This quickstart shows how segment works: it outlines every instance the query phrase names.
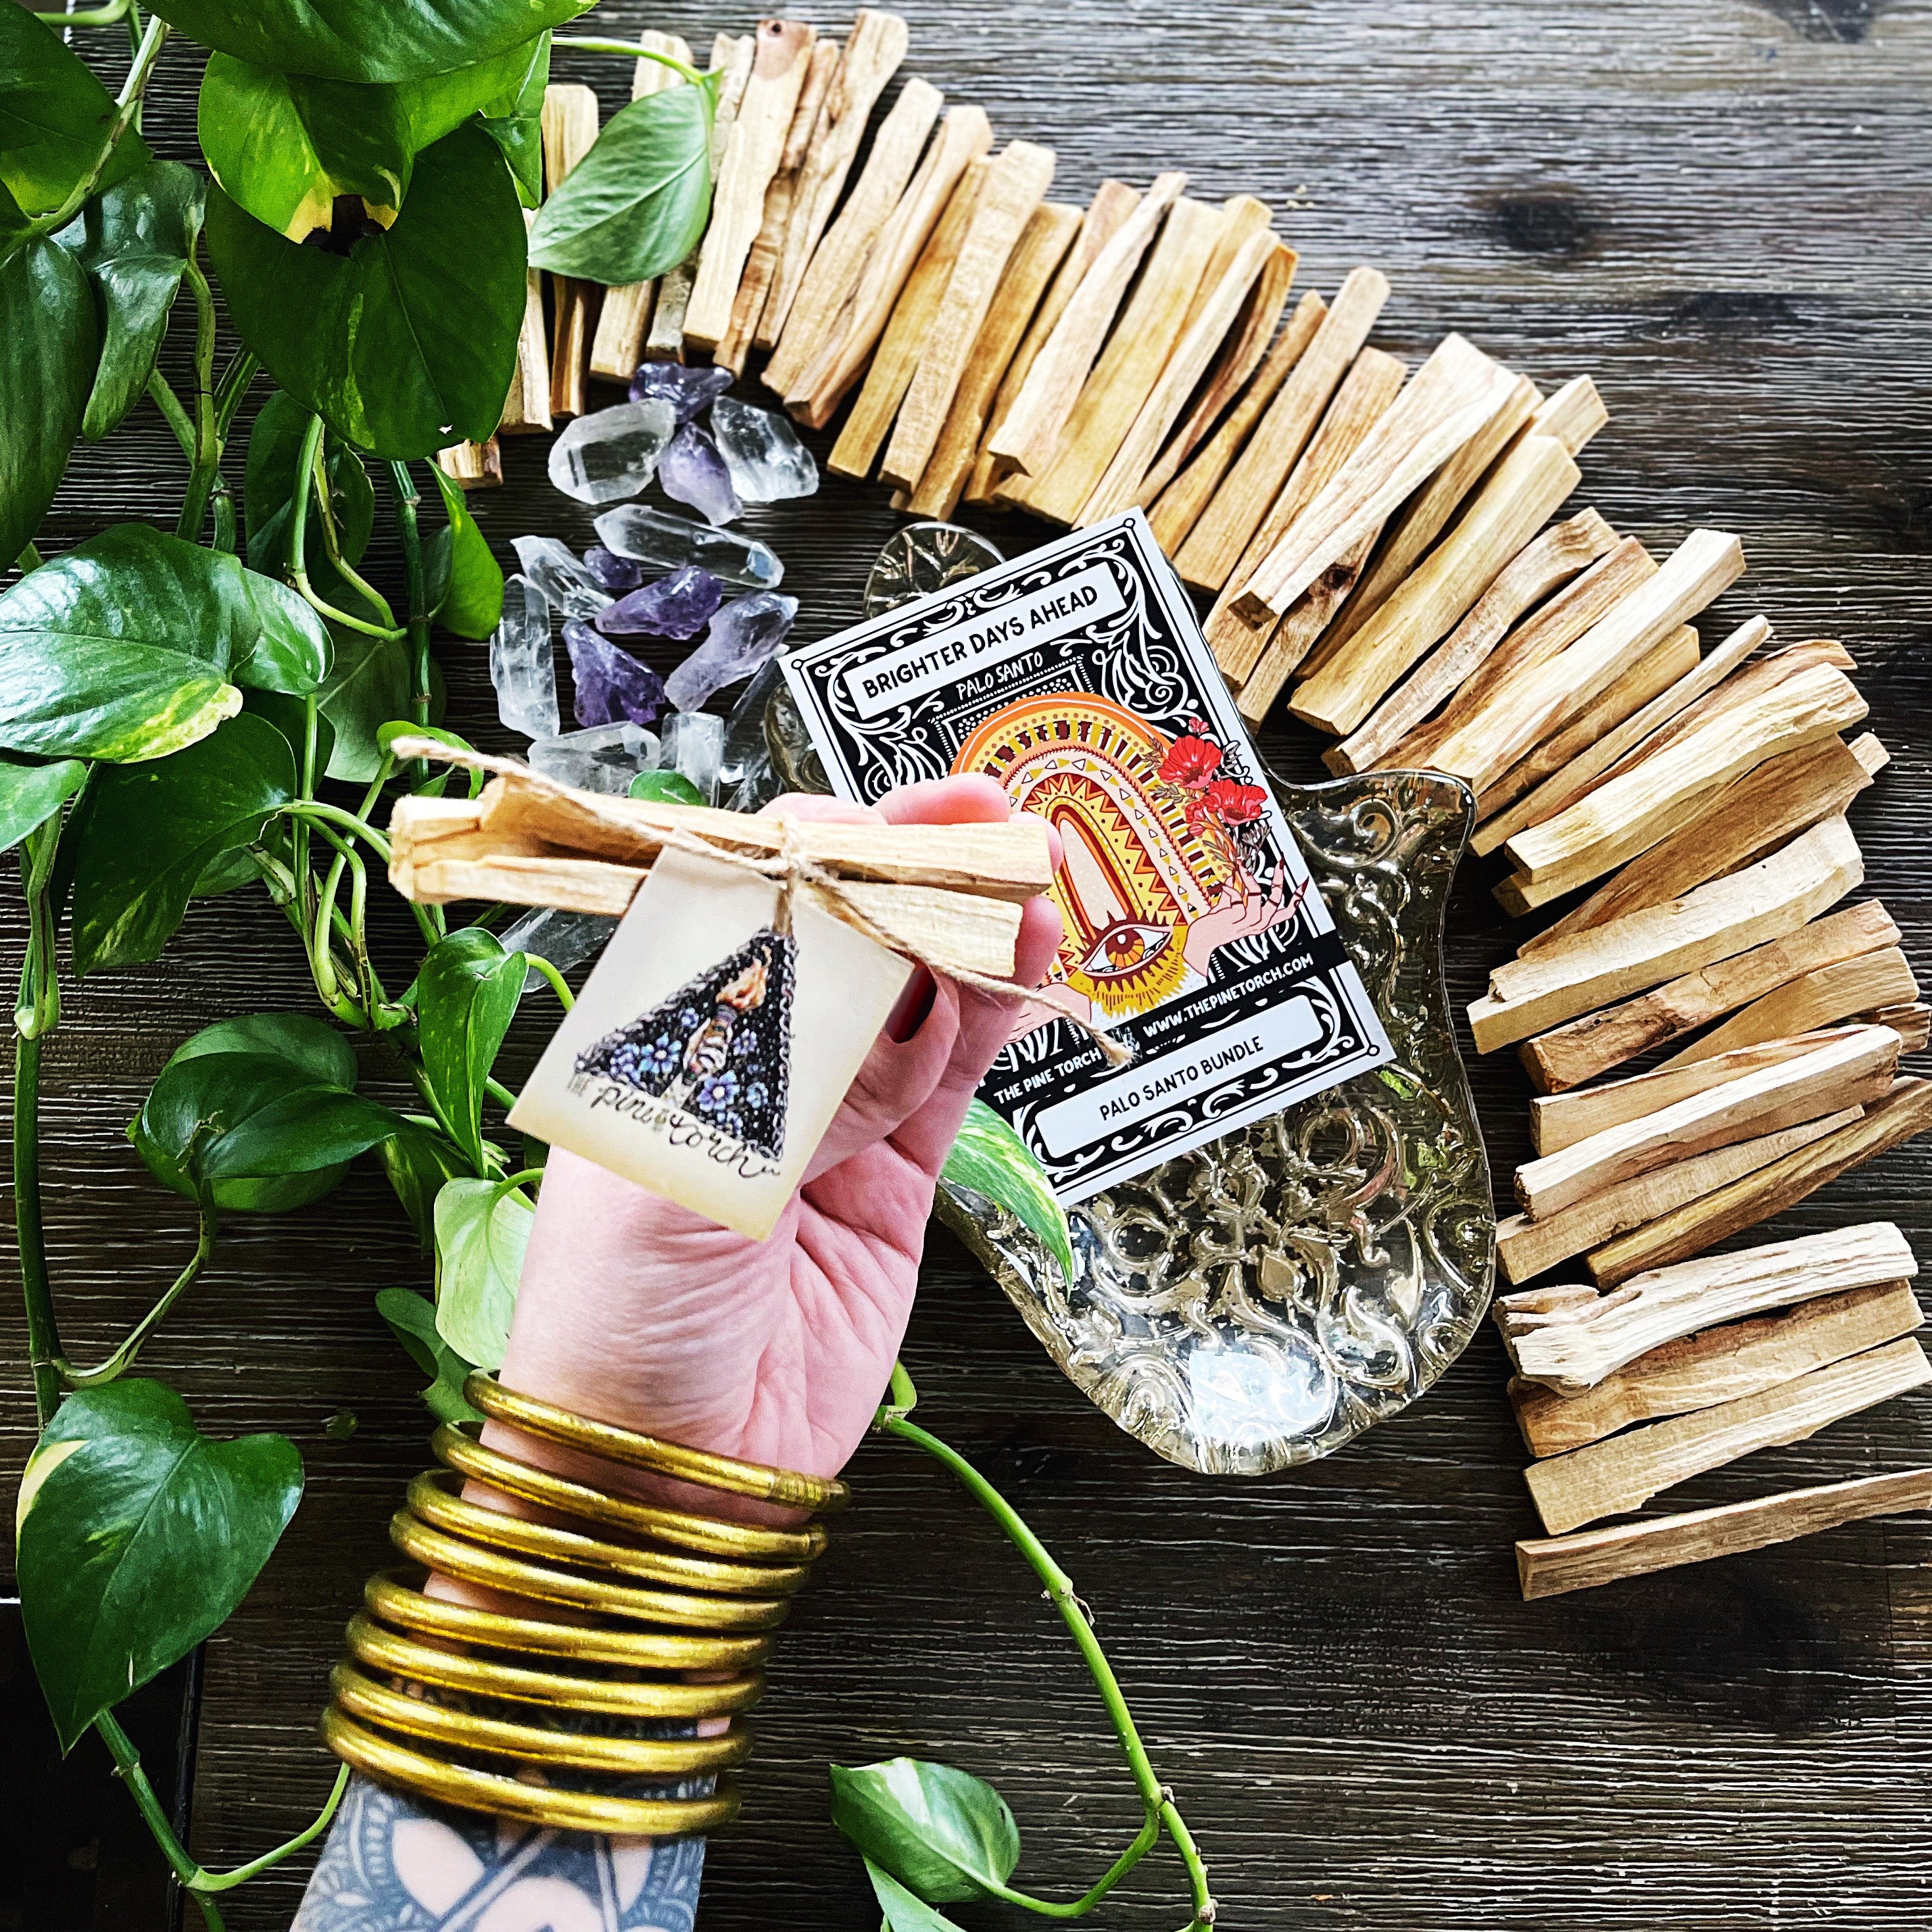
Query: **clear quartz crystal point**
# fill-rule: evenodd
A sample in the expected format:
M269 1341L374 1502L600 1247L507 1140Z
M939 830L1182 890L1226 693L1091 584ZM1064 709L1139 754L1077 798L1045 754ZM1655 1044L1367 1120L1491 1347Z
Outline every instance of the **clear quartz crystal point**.
M554 737L560 727L550 604L542 592L520 573L506 579L502 620L489 640L489 666L500 720L505 726L532 739Z
M662 767L676 770L689 781L706 805L716 804L726 721L716 715L699 712L676 712L663 721Z
M530 746L528 759L532 769L544 776L584 790L622 796L638 772L657 768L660 742L656 734L634 724L622 722L593 726L536 741Z
M922 521L908 524L896 532L880 550L868 578L864 597L864 614L870 619L1005 562L1004 554L988 539L961 526L940 521Z
M758 670L735 704L727 720L721 759L720 782L722 788L734 788L744 782L758 760L768 757L764 728L765 709L782 680L778 658L776 656Z
M615 917L555 908L539 908L526 911L500 935L506 951L540 955L560 972L566 974L597 956L619 922ZM536 994L548 983L533 967L526 976L524 993Z
M600 504L638 495L649 484L677 425L672 404L659 397L639 402L627 402L576 418L556 436L549 452L549 479L557 489L586 503Z
M512 540L526 576L563 616L589 620L615 601L566 545L555 538L524 535Z
M712 406L710 428L737 494L748 502L764 502L812 495L819 488L819 473L815 460L783 415L722 395Z
M666 569L696 565L728 583L752 589L774 589L784 578L784 564L767 545L734 532L712 527L643 505L626 505L604 512L596 519L595 527L602 543L614 553Z
M799 609L796 598L765 591L737 599L721 608L711 620L704 640L665 681L665 695L679 711L696 711L717 691L750 675L776 656Z

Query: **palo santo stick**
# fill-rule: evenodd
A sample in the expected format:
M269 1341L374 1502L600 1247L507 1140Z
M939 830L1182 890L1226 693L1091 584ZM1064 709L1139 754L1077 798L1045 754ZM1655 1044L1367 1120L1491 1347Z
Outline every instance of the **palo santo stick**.
M995 494L998 500L1018 502L1052 521L1073 524L1171 359L1201 292L1227 220L1220 210L1183 196L1171 208L1142 276L1072 410L1056 447L1044 464L1024 477L1012 477Z
M1702 1093L1690 1094L1646 1116L1618 1123L1568 1147L1527 1162L1516 1169L1514 1187L1517 1201L1538 1221L1600 1192L1680 1160L1879 1100L1890 1088L1900 1051L1898 1036L1886 1027L1850 1028L1793 1060L1771 1064Z
M1480 794L1588 704L1665 637L1694 617L1742 574L1744 566L1742 546L1735 535L1714 530L1694 530L1652 578L1640 584L1580 638L1562 651L1504 682L1485 704L1435 749L1432 765L1468 780Z
M901 16L863 8L858 11L795 182L782 241L764 309L754 338L755 346L769 349L779 341L821 237L826 233L873 109L907 54L910 28ZM914 157L906 161L908 178Z
M517 359L499 427L499 434L547 432L554 427L549 394L550 355L542 298L541 272L528 268L526 278L526 307L518 338ZM533 211L524 211L526 232L535 219Z
M1932 1126L1932 1082L1901 1078L1886 1098L1865 1109L1863 1118L1592 1252L1586 1262L1593 1280L1605 1287L1698 1254L1726 1238L1781 1213L1840 1174Z
M763 374L763 381L788 400L814 359L840 342L850 302L878 241L904 196L943 104L943 94L922 79L910 78L878 130L864 169L845 204L802 273L776 348Z
M1819 968L1764 995L1666 1063L1666 1069L1686 1068L1793 1033L1832 1025L1870 1008L1912 1003L1917 998L1918 987L1902 949L1891 947L1868 952Z
M1886 1025L1900 1035L1902 1053L1910 1054L1924 1050L1932 1037L1932 1007L1921 1001L1908 1004L1890 1005L1873 1009L1854 1016L1858 1022Z
M1530 424L1530 433L1557 436L1575 455L1595 436L1609 421L1609 411L1592 379L1586 375L1572 379L1538 405Z
M1508 1390L1526 1446L1539 1458L1565 1454L1637 1424L1699 1411L1744 1397L1910 1334L1922 1324L1923 1315L1911 1288L1901 1282L1855 1290L1808 1302L1789 1311L1706 1330L1651 1352L1580 1396L1564 1396L1535 1384L1513 1381Z
M580 414L586 406L585 374L589 340L589 307L593 298L592 286L553 274L553 353L549 386L549 407L552 416ZM594 91L578 83L553 83L546 87L541 111L541 136L547 193L554 194L566 176L596 142L599 109Z
M607 288L600 310L589 360L591 375L628 384L644 356L645 342L656 295L656 280ZM678 76L661 62L640 58L635 63L630 94L633 100L651 96L680 82ZM689 46L680 37L652 29L638 35L639 44L689 64L692 57Z
M1654 574L1658 566L1640 541L1627 536L1588 570L1518 625L1481 664L1438 716L1412 732L1393 749L1391 765L1414 770L1432 764L1436 746L1445 741L1481 708L1505 680L1544 662L1584 634L1630 591Z
M1198 398L1138 486L1136 502L1150 506L1167 487L1258 367L1274 337L1292 284L1298 260L1296 251L1276 238L1218 357L1202 384Z
M1495 416L1514 388L1516 377L1459 335L1451 334L1426 359L1396 406L1238 592L1236 602L1242 614L1258 622L1264 610L1283 614L1328 566L1378 527L1396 507Z
M1378 531L1364 538L1329 567L1278 622L1238 698L1238 710L1252 725L1264 721L1289 675L1305 663L1334 615L1342 606L1372 552Z
M1400 396L1408 371L1399 359L1378 349L1364 349L1357 356L1271 506L1256 530L1235 572L1235 580L1274 545L1336 475ZM1232 682L1239 683L1252 672L1276 628L1273 618L1256 626L1235 612L1232 592L1223 591L1211 610L1204 631L1222 670Z
M1185 581L1218 592L1233 578L1257 531L1282 493L1330 404L1359 355L1390 292L1388 280L1374 268L1360 266L1346 277L1318 329L1190 532L1173 561Z
M915 516L944 519L951 518L971 474L996 391L1022 334L1082 224L1082 211L1069 206L1044 202L1032 214L1016 245L972 350L932 457L908 506Z
M1053 150L1016 140L999 154L988 166L950 276L928 328L880 469L884 481L904 489L915 489L936 446L952 400L1015 248L1052 182L1055 163Z
M1300 686L1290 705L1293 714L1334 734L1352 733L1393 685L1459 622L1581 478L1575 460L1556 439L1531 436L1505 457L1450 531L1348 644Z
M730 325L734 301L752 248L763 224L766 192L779 166L799 98L812 64L815 30L805 22L767 19L758 23L752 70L725 145L713 190L712 211L686 310L683 330L687 341L703 350L712 350L725 335Z
M1653 1424L1532 1466L1526 1478L1546 1530L1559 1534L1602 1517L1635 1510L1660 1491L1759 1450L1802 1440L1835 1421L1932 1380L1932 1366L1917 1340L1908 1337L1814 1370L1792 1380L1697 1413Z
M1754 866L1704 886L1664 907L1648 908L1495 968L1488 993L1469 1007L1469 1018L1479 1053L1524 1039L1568 1019L1795 931L1856 886L1863 878L1863 860L1848 825L1838 818L1820 824Z
M993 143L993 125L980 107L950 108L909 187L877 237L845 308L795 386L785 389L784 404L806 426L822 430L871 358L873 372L891 356L885 387L896 391L872 448L875 453L913 375L898 316L922 320L940 299L979 192L982 159Z
M1150 528L1169 558L1175 556L1264 413L1318 334L1329 310L1317 292L1305 292L1259 367L1207 443L1155 500L1150 512Z
M1280 248L1274 237L1264 228L1246 236L1219 277L1202 284L1204 292L1177 346L1122 442L1076 520L1082 525L1093 524L1145 500L1144 482L1165 439L1240 314L1268 259Z
M1136 271L1186 183L1184 172L1172 172L1156 176L1147 193L1095 256L1033 361L1004 419L988 437L987 448L991 456L1026 474L1042 471L1052 458Z
M1011 468L990 448L1024 386L1040 350L1050 339L1072 298L1100 254L1140 203L1141 195L1125 182L1110 178L1102 182L1081 218L1078 231L1008 362L991 407L965 493L968 500L988 501Z
M434 459L439 469L461 489L500 486L503 482L500 448L494 434L484 442L461 442L437 452Z
M1856 1106L1708 1151L1640 1175L1539 1220L1520 1214L1502 1219L1497 1226L1498 1259L1508 1281L1517 1283L1710 1194L1858 1120L1863 1110Z
M838 44L826 39L814 42L777 165L765 192L760 226L748 254L731 305L730 322L714 350L713 362L740 374L761 323L788 230L798 180L843 56Z
M1466 682L1524 612L1616 547L1617 539L1610 525L1592 508L1545 530L1508 562L1445 640L1388 697L1354 735L1324 754L1324 764L1340 776L1385 765L1394 747Z
M1648 1271L1588 1303L1572 1302L1547 1311L1508 1295L1496 1302L1495 1314L1505 1344L1521 1376L1567 1394L1580 1394L1662 1344L1724 1322L1844 1292L1912 1279L1918 1270L1910 1244L1894 1224L1880 1222L1840 1228Z
M1826 818L1840 814L1887 760L1882 745L1869 732L1850 745L1832 737L1766 762L1727 787L1686 825L1624 867L1580 906L1523 944L1523 951L1675 896L1761 856L1765 850Z
M1520 1586L1526 1600L1562 1594L1788 1541L1865 1519L1932 1509L1932 1469L1906 1471L1784 1492L1767 1497L1553 1538L1520 1540L1516 1546Z
M862 387L831 454L828 466L836 472L860 479L868 476L916 370L926 334L938 311L992 164L976 158L969 161L892 310Z
M1538 1089L1550 1093L1572 1088L1658 1045L1685 1034L1819 967L1897 944L1900 932L1881 904L1869 901L1814 921L1790 934L1706 966L1625 1003L1552 1030L1526 1043L1520 1053L1526 1070Z

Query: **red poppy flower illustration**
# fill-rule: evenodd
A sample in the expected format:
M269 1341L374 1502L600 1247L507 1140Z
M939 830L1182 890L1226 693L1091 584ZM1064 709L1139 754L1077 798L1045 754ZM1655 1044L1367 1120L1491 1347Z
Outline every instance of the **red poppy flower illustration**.
M1206 808L1226 824L1240 824L1259 818L1266 802L1266 794L1262 788L1221 778L1209 784L1202 796Z
M1222 754L1221 747L1198 736L1184 735L1174 740L1157 775L1161 781L1192 787L1206 784L1221 763Z

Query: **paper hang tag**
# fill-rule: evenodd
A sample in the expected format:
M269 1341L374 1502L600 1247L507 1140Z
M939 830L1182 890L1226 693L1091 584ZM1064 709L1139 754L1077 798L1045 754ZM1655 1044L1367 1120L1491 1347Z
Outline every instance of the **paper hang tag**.
M589 1160L755 1240L770 1235L911 974L913 966L822 910L808 886L785 894L778 884L714 860L668 849L658 857L574 1007L556 1032L509 1115L510 1125Z

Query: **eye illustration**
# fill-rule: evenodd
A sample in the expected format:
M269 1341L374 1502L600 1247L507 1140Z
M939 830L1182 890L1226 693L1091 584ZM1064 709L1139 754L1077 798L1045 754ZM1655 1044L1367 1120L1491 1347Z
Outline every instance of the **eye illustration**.
M1162 954L1172 942L1174 933L1168 926L1120 919L1100 934L1079 963L1079 970L1095 978L1124 976L1141 971Z

